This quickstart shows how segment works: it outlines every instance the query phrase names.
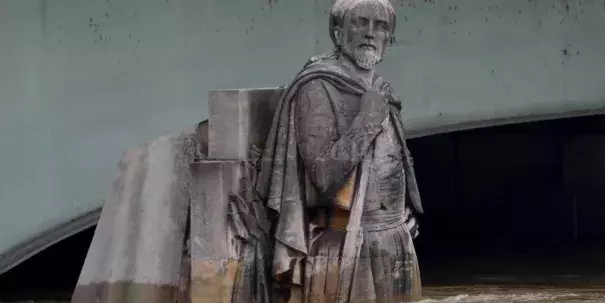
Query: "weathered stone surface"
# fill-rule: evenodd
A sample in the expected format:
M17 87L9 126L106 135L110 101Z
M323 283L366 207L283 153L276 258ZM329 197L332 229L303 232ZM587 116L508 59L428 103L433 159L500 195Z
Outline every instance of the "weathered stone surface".
M236 276L241 266L241 261L234 259L227 259L223 260L195 260L192 264L191 303L229 303L233 302L233 293L235 288Z
M272 122L276 106L284 90L280 88L267 88L265 89L251 89L217 90L210 92L209 107L210 114L208 136L209 140L208 155L210 159L247 159L250 146L254 144L259 146L263 144Z
M239 179L242 174L242 163L238 161L204 161L191 164L192 182L190 189L191 201L191 255L193 260L212 260L219 261L237 257L236 247L233 246L233 237L228 221L228 196L230 192L237 192L239 185Z
M157 303L174 302L175 298L179 297L180 289L173 285L165 285L145 284L129 282L123 282L105 283L106 282L79 286L78 291L73 294L72 302L136 302ZM184 301L176 301L180 303Z
M197 154L195 160L196 161L200 160L204 158L207 158L208 154L208 124L209 126L208 120L203 120L205 121L200 122L197 127Z
M239 265L238 248L240 240L235 238L228 221L229 204L228 197L230 192L238 191L238 180L241 175L241 161L203 161L191 165L193 180L191 188L191 253L192 259L191 266L191 302L198 303L232 303L232 295Z
M73 303L104 302L188 302L186 294L189 281L186 235L189 205L189 188L191 178L189 165L193 160L197 151L196 132L194 127L175 135L162 137L125 152L119 166L120 170L119 176L106 200L96 231L72 299Z
M269 225L264 209L250 192L253 179L251 175L254 171L244 162L235 160L229 161L204 160L192 164L191 209L191 296L191 302L242 302L269 302L268 275L269 262L268 251Z

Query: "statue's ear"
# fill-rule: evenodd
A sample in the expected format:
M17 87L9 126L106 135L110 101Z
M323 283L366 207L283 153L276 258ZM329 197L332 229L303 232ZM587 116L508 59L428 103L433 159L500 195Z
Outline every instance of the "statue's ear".
M336 26L335 28L334 26L334 38L335 36L337 46L341 46L342 42L342 38L343 34L342 28L340 26Z

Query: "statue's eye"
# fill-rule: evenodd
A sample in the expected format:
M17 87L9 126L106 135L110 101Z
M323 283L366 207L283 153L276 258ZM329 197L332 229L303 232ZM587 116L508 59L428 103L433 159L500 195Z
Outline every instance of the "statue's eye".
M388 23L384 21L376 21L376 26L381 29L386 31L387 29L388 31Z
M368 24L369 22L370 21L366 18L363 17L359 17L353 20L354 24L358 26L364 26Z

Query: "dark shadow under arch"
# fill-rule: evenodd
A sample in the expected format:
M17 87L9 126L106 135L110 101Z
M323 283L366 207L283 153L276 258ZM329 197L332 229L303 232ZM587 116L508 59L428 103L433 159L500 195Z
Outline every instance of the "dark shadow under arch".
M421 232L417 245L425 284L506 283L539 283L537 276L547 277L541 283L550 284L587 283L588 278L595 283L603 283L604 279L595 277L605 274L605 260L601 257L605 251L605 193L602 183L605 178L605 115L589 116L543 121L470 130L438 135L411 140L410 148L415 158L418 180L426 213L420 220Z
M0 302L6 302L30 300L46 300L69 301L72 291L76 284L95 230L95 225L54 244L32 256L28 259L0 276Z

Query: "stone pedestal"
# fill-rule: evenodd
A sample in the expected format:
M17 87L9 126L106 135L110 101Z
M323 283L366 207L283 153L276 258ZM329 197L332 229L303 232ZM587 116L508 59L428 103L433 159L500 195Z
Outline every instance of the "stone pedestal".
M238 191L242 162L224 160L195 163L191 165L192 174L191 195L191 283L191 303L219 303L223 302L230 303L236 275L239 265L239 259L238 248L240 240L235 238L228 219L229 205L229 193Z
M253 170L247 162L252 145L262 146L271 126L275 109L284 89L244 89L240 90L218 90L210 92L209 106L210 112L208 127L208 158L191 164L192 181L190 189L191 201L191 303L268 302L268 290L257 285L265 285L269 282L260 263L266 261L268 230L268 220L259 201L252 201L246 193L253 185Z

